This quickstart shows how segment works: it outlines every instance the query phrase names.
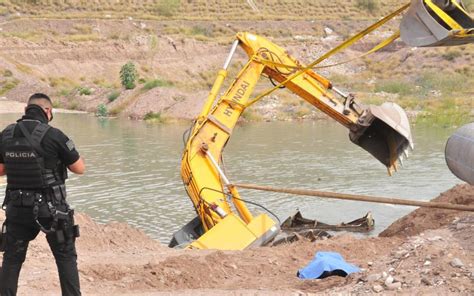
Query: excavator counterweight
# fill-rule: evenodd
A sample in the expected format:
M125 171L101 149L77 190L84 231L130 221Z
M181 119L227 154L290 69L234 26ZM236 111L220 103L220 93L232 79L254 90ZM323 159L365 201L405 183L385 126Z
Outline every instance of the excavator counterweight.
M402 40L410 46L417 47L452 46L466 44L474 42L474 21L468 13L461 0L412 0L410 7L400 23L400 31Z

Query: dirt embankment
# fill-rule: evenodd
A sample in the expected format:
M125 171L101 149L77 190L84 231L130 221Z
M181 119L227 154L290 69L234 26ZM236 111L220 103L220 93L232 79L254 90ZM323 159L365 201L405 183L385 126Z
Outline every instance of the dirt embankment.
M117 295L126 294L155 295L159 294L216 295L306 294L317 293L367 293L382 292L386 294L404 293L409 294L472 294L474 290L473 248L474 244L474 215L464 212L446 211L429 209L424 215L421 210L417 210L388 228L392 236L359 239L347 234L316 242L303 241L271 248L267 247L238 251L224 251L172 250L149 238L142 232L120 223L103 225L95 223L87 215L79 214L76 221L81 225L82 235L77 241L82 290L85 295ZM43 234L31 244L27 259L20 280L19 295L59 295L59 289L55 266ZM359 266L363 271L346 278L332 277L321 280L299 280L295 273L310 261L317 251L337 251L348 261ZM441 195L439 199L448 202L474 203L474 186L459 185ZM390 230L403 228L403 232ZM433 222L430 217L438 217Z

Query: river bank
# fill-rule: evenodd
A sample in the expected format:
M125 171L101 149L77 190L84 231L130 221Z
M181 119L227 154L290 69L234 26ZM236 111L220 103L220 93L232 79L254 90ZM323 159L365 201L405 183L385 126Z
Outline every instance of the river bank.
M84 214L77 214L77 221L81 226L81 236L77 242L82 290L85 295L223 295L267 295L271 294L308 295L315 293L374 293L437 294L442 295L453 294L468 295L474 292L474 251L474 216L468 213L445 210L418 209L391 225L383 236L360 239L346 233L327 240L312 242L304 240L292 244L269 248L265 247L242 251L184 250L170 249L136 229L121 223L98 224ZM59 295L59 287L55 266L43 234L31 244L20 280L19 295ZM337 251L347 260L364 270L347 278L331 277L321 280L299 280L296 276L296 271L308 263L317 251ZM474 186L458 185L437 197L437 201L467 204L474 204Z
M19 113L23 113L26 106L26 103L24 103L16 101L9 100L5 97L0 97L0 114ZM58 108L54 108L54 113L75 113L79 114L86 113L88 113L84 111L72 110Z

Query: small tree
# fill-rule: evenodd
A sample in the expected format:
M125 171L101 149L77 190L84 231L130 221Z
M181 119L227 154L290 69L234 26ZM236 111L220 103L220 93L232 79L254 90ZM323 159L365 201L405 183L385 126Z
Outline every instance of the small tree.
M108 111L106 106L104 105L106 104L99 104L97 107L96 116L101 117L107 117L108 115Z
M122 66L122 67L120 71L120 77L122 85L127 89L132 89L136 87L135 82L137 78L138 74L134 64L131 62L129 62Z

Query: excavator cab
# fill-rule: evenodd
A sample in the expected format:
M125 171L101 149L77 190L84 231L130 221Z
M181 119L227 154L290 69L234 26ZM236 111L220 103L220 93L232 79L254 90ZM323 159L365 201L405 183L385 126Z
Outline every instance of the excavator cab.
M402 40L410 46L415 47L455 46L474 42L474 21L467 11L461 0L412 0L411 4L409 9L402 19L400 26L400 32Z

